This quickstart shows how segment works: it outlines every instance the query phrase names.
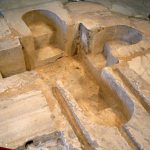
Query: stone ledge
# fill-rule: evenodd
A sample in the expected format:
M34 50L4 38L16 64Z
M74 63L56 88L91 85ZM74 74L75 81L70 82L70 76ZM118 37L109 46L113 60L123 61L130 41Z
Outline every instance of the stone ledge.
M23 55L22 47L18 38L13 38L15 39L8 39L4 41L0 41L0 70L3 76L5 77L18 73L24 72L26 69L24 58L24 53Z
M130 113L131 117L131 118L124 126L125 129L128 135L137 146L139 149L143 149L145 150L150 149L150 134L149 130L150 124L150 117L148 113L142 106L138 101L134 95L130 93L129 89L126 87L120 78L117 74L115 74L111 68L106 68L102 70L102 72L101 76L117 95L119 96L123 103L128 109Z
M130 84L140 97L141 99L141 103L145 103L142 105L148 105L146 106L148 111L149 108L150 110L150 93L149 88L150 90L150 85L146 82L132 70L126 67L123 67L123 68L119 66L117 69L118 69L118 71L129 84Z

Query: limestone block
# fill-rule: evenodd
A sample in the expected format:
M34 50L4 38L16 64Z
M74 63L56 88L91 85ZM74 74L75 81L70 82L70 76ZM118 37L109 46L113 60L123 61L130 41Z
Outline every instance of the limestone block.
M104 70L103 68L101 75L102 77L116 94L119 96L124 105L125 108L126 106L130 115L130 120L124 125L123 126L127 134L140 150L146 150L150 149L150 134L149 130L150 124L150 118L149 114L139 102L137 99L126 86L122 81L122 79L110 68L105 68Z
M2 16L0 14L0 30L1 28L0 33L0 39L4 38L5 37L10 35L11 33L11 32L6 22Z
M141 97L141 100L140 100L144 107L148 112L150 109L150 84L147 83L149 82L144 81L135 71L130 69L127 67L122 67L121 64L118 68L119 72L132 87L133 87L137 94L138 95Z
M18 39L17 38L15 39L8 39L4 41L0 41L0 71L4 77L5 77L22 72L26 70L25 62L24 60L24 56L22 50L22 48Z
M150 64L149 60L150 58L150 54L145 54L147 55L139 56L134 58L130 61L128 62L129 66L129 68L136 72L140 77L148 83L150 84L150 74L149 76L150 70Z

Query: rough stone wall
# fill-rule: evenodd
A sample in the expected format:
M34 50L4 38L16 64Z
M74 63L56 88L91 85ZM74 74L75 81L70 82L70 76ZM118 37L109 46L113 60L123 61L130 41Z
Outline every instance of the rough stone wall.
M148 17L150 14L149 10L150 8L150 1L148 0L120 0L122 1L118 0L85 0L83 1L94 2L99 3L107 7L112 11L121 13L125 15L140 17L148 18ZM42 3L40 4L46 3L51 1L55 1L55 0L31 0L33 1L27 0L11 0L13 1L7 0L2 0L4 1L0 1L0 10L4 10L18 8L32 5L36 5ZM64 3L70 1L68 0L56 0L58 1L60 1ZM72 1L76 1L75 0L72 0ZM79 1L80 0L76 0L77 1Z
M12 1L8 0L4 0L0 1L0 10L12 9L17 8L24 7L28 6L33 5L41 4L53 1L56 1L54 0L31 0L33 1L29 0L10 0ZM59 0L57 1L65 2L68 0Z
M121 0L122 1L118 0L84 0L87 1L94 2L103 4L104 6L108 7L111 11L118 12L125 15L140 17L148 17L150 13L149 11L150 7L150 1L148 0Z

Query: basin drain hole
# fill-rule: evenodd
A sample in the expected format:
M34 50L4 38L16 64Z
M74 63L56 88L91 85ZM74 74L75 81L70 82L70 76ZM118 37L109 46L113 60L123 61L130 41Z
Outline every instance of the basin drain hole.
M29 145L33 144L33 140L30 140L25 143L25 147L26 149Z

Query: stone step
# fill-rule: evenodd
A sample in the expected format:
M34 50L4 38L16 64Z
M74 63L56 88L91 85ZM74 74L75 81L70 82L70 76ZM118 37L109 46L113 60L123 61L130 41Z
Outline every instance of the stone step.
M48 64L46 63L54 62L59 58L63 56L63 51L57 48L51 46L47 46L47 47L42 48L37 51L37 57L36 66L40 66Z

